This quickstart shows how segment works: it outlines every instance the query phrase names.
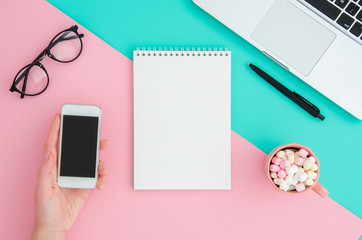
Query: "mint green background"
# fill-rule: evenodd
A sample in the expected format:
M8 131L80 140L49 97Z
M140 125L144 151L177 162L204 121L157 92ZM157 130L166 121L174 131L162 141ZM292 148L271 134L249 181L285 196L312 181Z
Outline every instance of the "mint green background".
M275 147L284 143L295 142L309 146L318 157L321 163L321 171L320 182L331 192L329 196L361 218L362 214L362 122L355 118L299 79L283 69L266 57L259 51L201 9L190 0L140 0L50 0L48 1L132 60L132 51L137 47L228 47L232 52L232 130L248 140L266 153ZM254 74L248 67L247 62L256 64L289 88L296 91L318 106L326 118L323 122L312 117ZM247 161L251 159L240 159L240 161Z

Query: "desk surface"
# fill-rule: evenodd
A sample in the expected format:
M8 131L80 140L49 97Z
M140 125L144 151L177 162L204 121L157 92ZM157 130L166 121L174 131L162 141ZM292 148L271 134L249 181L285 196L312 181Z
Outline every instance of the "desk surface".
M43 145L52 116L65 103L80 103L99 104L103 109L102 137L112 139L112 147L101 154L101 158L107 162L110 170L104 192L93 191L69 235L69 239L207 239L273 238L280 230L280 222L290 218L293 211L302 222L311 221L309 232L316 239L355 239L361 235L362 197L360 174L362 163L358 158L346 154L360 149L361 143L362 123L354 118L304 83L281 69L235 34L226 28L189 1L73 1L50 1L82 25L110 44L114 49L82 27L79 32L85 33L83 54L74 63L62 64L46 59L42 62L50 75L50 86L44 93L36 97L21 99L15 94L8 91L13 77L20 68L30 62L48 43L54 35L75 22L43 0L25 1L8 1L0 11L2 31L9 34L2 38L1 50L2 56L1 86L0 103L4 112L0 120L3 178L0 184L2 195L0 202L3 211L0 220L4 227L0 228L0 237L6 239L26 239L30 234L34 217L33 198L37 168L43 159ZM227 47L233 51L232 70L232 191L133 191L132 186L132 69L131 52L136 46L213 47ZM321 182L330 192L330 198L322 199L312 192L293 198L274 191L263 174L263 157L274 147L285 142L298 142L311 147L321 161ZM262 81L257 80L247 66L247 62L253 62L276 76L283 83L299 91L312 102L317 103L327 118L323 123L313 118L278 94ZM351 167L349 172L343 171L343 164ZM293 231L288 228L284 234L292 236ZM271 211L271 205L278 207L278 211ZM269 117L274 119L277 114L279 121L270 121Z

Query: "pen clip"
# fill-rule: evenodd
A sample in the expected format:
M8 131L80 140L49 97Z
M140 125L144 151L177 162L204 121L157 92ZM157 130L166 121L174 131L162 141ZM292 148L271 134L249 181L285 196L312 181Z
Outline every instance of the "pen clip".
M308 104L319 113L320 113L320 110L313 104L302 96L297 93L298 92L293 91L293 95L294 94L303 101L307 103Z

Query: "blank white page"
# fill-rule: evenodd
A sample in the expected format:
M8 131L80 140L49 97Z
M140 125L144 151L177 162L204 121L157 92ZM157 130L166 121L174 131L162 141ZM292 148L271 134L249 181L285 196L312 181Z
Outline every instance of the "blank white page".
M136 50L134 54L134 189L231 189L231 108L230 104L231 72L231 55L229 51L140 51Z

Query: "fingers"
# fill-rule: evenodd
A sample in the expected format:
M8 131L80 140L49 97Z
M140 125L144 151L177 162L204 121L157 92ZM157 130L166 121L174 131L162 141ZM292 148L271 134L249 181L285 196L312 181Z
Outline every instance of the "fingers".
M98 190L103 190L104 189L105 181L104 177L99 177L98 180L96 187Z
M98 175L103 176L107 176L108 174L108 169L107 169L105 164L101 159L99 163Z
M49 131L45 145L45 159L48 159L49 153L51 150L54 156L53 155L54 159L56 156L57 150L56 152L57 147L57 143L59 135L60 123L60 114L56 114L53 119L50 126Z
M105 182L105 177L108 173L108 171L103 161L100 160L99 164L98 173L98 179L97 186L96 184L97 189L102 190L104 188Z
M97 183L96 188L100 190L103 190L105 183L105 177L108 173L108 171L106 167L104 162L100 160L99 159L98 174L98 179ZM102 139L100 142L100 150L103 150L109 147L110 145L110 141L107 139Z
M106 139L102 139L100 142L100 150L103 150L109 147L110 145L110 140Z
M98 171L98 179L96 187L97 189L101 190L104 188L105 182L105 177L108 173L108 171L106 167L104 162L100 160L99 162ZM100 150L103 150L109 147L110 145L110 141L107 139L102 139L100 142Z

